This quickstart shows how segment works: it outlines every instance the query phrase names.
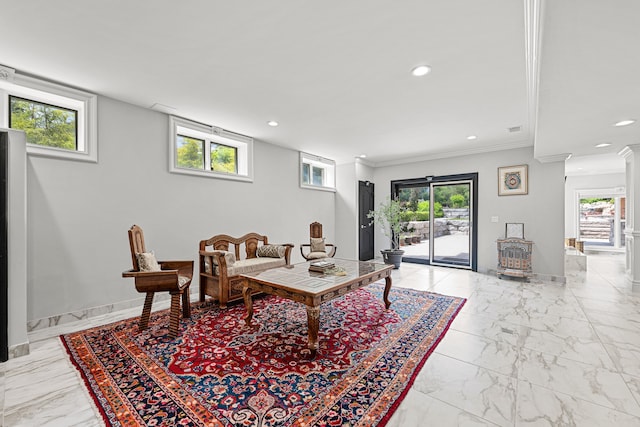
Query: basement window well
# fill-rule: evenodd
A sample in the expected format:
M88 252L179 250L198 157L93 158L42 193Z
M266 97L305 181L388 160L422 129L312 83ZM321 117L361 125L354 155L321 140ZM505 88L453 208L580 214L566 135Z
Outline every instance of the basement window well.
M18 74L12 69L0 65L0 127L25 131L28 154L47 157L93 162L97 162L97 96L93 94L46 81Z
M171 173L175 173L214 178L247 181L251 182L253 178L253 138L231 132L212 126L199 123L176 117L170 116L170 125L172 130L170 140L170 162L169 169Z
M302 188L313 189L328 191L335 191L335 161L307 153L300 152L300 185Z

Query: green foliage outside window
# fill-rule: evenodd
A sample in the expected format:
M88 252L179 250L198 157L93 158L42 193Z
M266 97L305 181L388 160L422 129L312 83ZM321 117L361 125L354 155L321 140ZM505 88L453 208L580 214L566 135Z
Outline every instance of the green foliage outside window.
M237 173L237 148L219 144L215 144L211 143L211 169L212 171L228 173Z
M411 221L416 220L416 212L409 210L405 210L401 212L401 218L403 222L407 222Z
M204 144L204 140L194 138L180 135L177 135L177 166L182 168L197 169L204 170L204 155L203 150Z
M599 202L605 202L610 204L614 204L614 202L615 202L613 198L582 198L584 199L580 199L580 203L583 204L591 204Z
M430 201L422 201L418 203L417 210L417 214L420 216L421 220L429 220L430 205ZM442 204L438 202L434 202L434 215L436 218L440 218L444 217L444 213Z
M435 187L434 192L434 200L440 204L445 207L459 207L454 205L454 201L458 198L457 194L463 197L462 206L469 206L469 194L470 186L467 184L458 184L456 185L444 185ZM453 196L456 196L456 198L452 199Z
M16 129L25 131L27 143L70 150L77 150L77 111L67 109L30 100L10 96L10 127Z
M430 217L430 212L428 211L417 211L414 216L416 221L428 221Z
M465 198L466 197L461 194L454 194L450 196L451 207L456 208L463 208L465 205Z

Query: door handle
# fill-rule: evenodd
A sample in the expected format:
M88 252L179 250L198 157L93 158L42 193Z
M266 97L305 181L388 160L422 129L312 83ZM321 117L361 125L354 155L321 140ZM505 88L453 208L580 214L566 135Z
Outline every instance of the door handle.
M362 229L367 228L367 226L365 225L360 225L361 230Z

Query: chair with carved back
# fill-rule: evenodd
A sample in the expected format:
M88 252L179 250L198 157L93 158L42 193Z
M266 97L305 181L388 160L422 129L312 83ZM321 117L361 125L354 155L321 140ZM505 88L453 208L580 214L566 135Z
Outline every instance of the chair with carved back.
M310 224L310 243L306 244L301 244L300 247L301 255L307 260L320 259L330 257L334 257L336 252L337 248L334 244L326 243L323 235L322 224L318 222L314 222Z
M158 292L169 292L171 297L169 335L172 339L177 337L179 329L179 322L181 311L180 307L182 299L182 318L190 318L190 300L189 291L193 273L193 261L156 261L155 254L146 251L143 231L139 226L133 225L128 231L133 269L121 273L124 278L134 277L136 290L141 293L146 293L145 301L139 325L139 331L145 330L148 326L154 294Z

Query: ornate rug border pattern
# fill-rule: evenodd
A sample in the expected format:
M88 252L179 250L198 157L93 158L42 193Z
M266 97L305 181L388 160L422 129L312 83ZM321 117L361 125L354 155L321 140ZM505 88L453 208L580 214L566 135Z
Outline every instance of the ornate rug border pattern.
M404 359L388 386L382 390L378 390L381 396L366 411L356 424L366 426L376 425L382 427L386 425L407 394L428 358L445 335L455 318L466 302L464 298L443 295L425 291L406 290L451 299L446 309L442 312L433 328L429 329L429 333L423 334L419 343L415 345L401 342L403 338L420 335L410 333L412 329L422 327L428 329L419 319L431 313L427 310L418 310L408 318L386 338L384 344L377 346L349 371L348 375L332 388L329 393L313 401L311 405L306 405L303 416L290 425L305 426L314 425L324 414L321 409L339 404L341 398L359 381L366 381L365 377L376 363L382 363L383 358L389 355L391 347L411 347L412 351ZM106 425L114 425L113 420L124 426L136 426L144 422L119 389L111 385L106 368L98 363L97 358L81 333L108 327L116 330L119 325L130 324L135 317L60 336L63 345L66 350L73 365L79 372L96 408L102 417ZM189 395L188 391L168 371L137 345L125 331L116 331L113 335L127 352L143 367L146 374L161 381L155 381L197 425L222 426L227 425L215 416L215 409ZM104 409L117 404L117 414ZM78 357L88 366L84 367L74 357ZM159 316L168 309L153 314ZM82 357L90 353L92 357Z

